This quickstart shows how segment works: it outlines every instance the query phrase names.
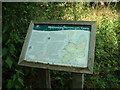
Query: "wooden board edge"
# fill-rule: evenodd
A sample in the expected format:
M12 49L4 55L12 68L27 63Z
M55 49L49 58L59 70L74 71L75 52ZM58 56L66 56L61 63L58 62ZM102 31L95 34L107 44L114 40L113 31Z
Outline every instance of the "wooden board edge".
M92 74L92 72L87 68L78 68L63 66L53 65L40 63L36 63L30 62L23 60L22 59L20 63L19 61L19 65L31 67L40 68L52 70L63 71L69 72L80 73Z
M95 54L94 56L95 52L95 48L96 38L96 22L94 22L93 24L92 22L92 26L91 29L92 27L91 32L90 39L91 43L90 41L89 53L88 56L89 54L88 59L88 69L93 73L94 59Z
M36 24L66 24L70 25L68 24L75 25L89 25L93 23L95 23L95 21L71 21L57 20L46 20L42 21L41 19L41 21L33 20L33 23Z
M22 49L18 63L18 64L24 59L26 52L27 48L30 38L33 26L34 26L34 24L31 20L27 33L27 34L25 38L25 39Z

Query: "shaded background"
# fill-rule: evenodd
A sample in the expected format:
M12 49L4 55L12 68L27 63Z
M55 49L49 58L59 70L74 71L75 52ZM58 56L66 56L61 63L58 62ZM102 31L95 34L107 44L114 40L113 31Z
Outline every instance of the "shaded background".
M109 2L107 3L101 3L93 2L95 3L85 2L60 2L62 3L54 2L49 2L33 3L27 2L21 3L23 2L17 3L13 2L11 3L3 3L2 8L2 18L3 24L2 37L3 41L2 46L2 57L3 61L2 62L3 84L3 88L23 88L31 90L35 88L39 88L39 86L37 85L40 72L38 68L32 68L28 67L18 66L18 62L21 51L25 38L27 31L29 25L31 20L71 20L82 21L80 20L89 21L97 21L96 41L95 56L94 73L91 75L86 74L85 77L85 82L84 87L87 88L120 88L120 56L120 10L120 3ZM70 85L72 80L71 73L69 72L51 71L51 78L52 88L66 88L66 90L69 90Z

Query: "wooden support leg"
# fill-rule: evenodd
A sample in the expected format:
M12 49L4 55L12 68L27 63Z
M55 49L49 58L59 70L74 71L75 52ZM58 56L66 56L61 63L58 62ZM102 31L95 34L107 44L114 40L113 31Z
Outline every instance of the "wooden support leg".
M50 71L45 69L40 69L40 73L39 77L38 81L39 80L38 82L39 88L46 88L50 89L51 87L50 73Z
M83 90L84 82L84 74L77 73L73 73L72 76L73 76L72 79L72 88L79 88Z

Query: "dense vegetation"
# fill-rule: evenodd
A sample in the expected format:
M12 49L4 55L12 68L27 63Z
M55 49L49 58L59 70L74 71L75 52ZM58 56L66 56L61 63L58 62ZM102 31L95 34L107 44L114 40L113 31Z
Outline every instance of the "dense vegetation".
M79 3L74 2L74 3L65 2L61 3L50 2L48 3L42 2L40 3L3 3L3 33L2 31L3 41L2 56L3 62L2 60L3 68L3 88L19 88L32 89L35 87L37 87L36 83L39 82L35 79L40 76L38 75L40 74L39 69L35 68L26 67L18 66L18 62L22 47L27 31L27 29L31 20L78 20L76 21L83 20L89 21L92 20L97 21L96 42L95 60L94 67L94 71L93 75L85 75L85 88L120 88L120 56L120 17L118 17L120 14L118 10L119 10L118 3L108 3L105 5L99 5L99 3ZM51 71L51 75L52 87L53 88L67 87L66 88L70 87L71 81L71 73L67 72Z

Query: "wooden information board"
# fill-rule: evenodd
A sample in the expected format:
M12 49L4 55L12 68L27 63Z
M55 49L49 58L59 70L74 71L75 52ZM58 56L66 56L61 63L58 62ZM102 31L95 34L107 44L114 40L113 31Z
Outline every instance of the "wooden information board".
M81 73L89 73L89 74L93 73L94 56L95 42L95 38L96 22L94 21L31 21L25 40L21 54L19 61L19 65L34 67L42 68L47 69L54 70L65 71Z

